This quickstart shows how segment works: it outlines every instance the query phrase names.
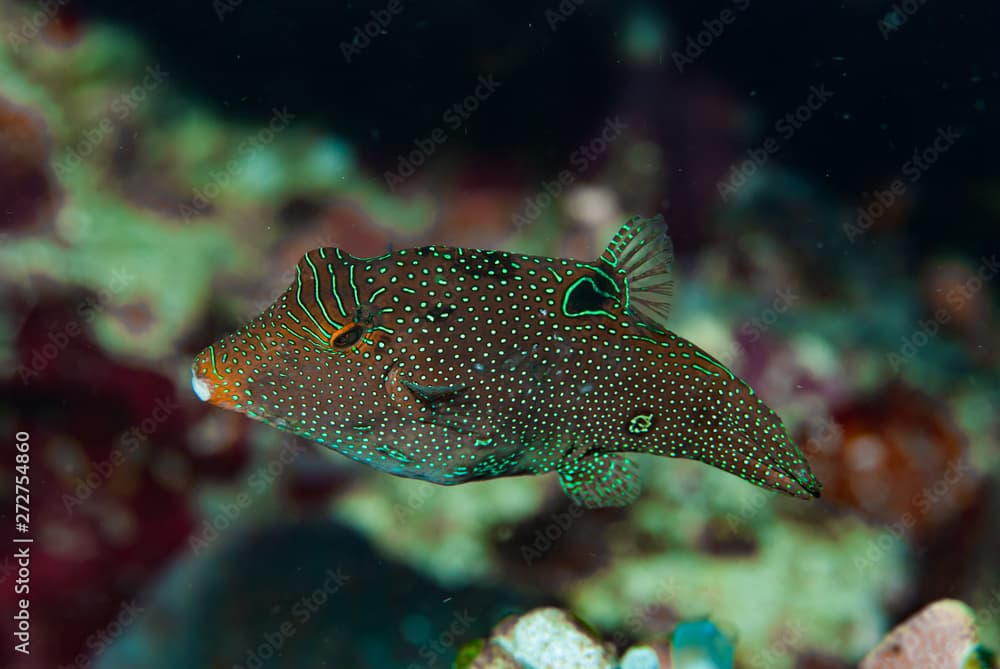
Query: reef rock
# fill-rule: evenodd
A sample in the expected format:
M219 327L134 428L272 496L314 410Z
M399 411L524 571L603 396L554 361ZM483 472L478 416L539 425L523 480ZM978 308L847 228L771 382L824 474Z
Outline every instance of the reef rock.
M895 628L861 662L858 669L988 669L997 665L991 659L991 654L979 645L975 621L972 613L967 606L957 600L941 600L926 607Z
M613 647L600 641L578 621L568 614L556 608L538 608L520 616L506 618L497 625L481 651L469 665L469 669L519 669L529 667L533 669L615 669L618 665Z

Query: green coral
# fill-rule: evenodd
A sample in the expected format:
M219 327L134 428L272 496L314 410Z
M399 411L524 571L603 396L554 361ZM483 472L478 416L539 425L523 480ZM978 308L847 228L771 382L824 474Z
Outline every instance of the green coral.
M576 585L567 598L574 609L604 628L626 627L631 634L647 635L656 631L649 624L649 613L664 605L687 620L708 614L740 632L739 655L744 660L769 652L775 656L775 668L790 666L790 652L774 652L774 639L782 639L787 649L814 648L839 656L858 656L877 642L879 632L885 628L882 606L883 599L903 588L907 575L907 553L902 539L892 538L858 520L846 518L815 529L789 521L777 522L776 510L794 503L739 484L739 480L689 462L658 463L647 475L649 493L636 504L634 522L673 545L688 546L703 529L706 511L737 527L743 526L756 538L756 553L745 557L712 556L686 550L664 550L651 555L616 555L609 570ZM867 556L868 562L853 561L850 556Z
M497 479L488 482L446 487L415 480L358 471L368 479L337 500L333 512L336 517L369 536L382 550L432 575L441 583L459 585L498 575L491 548L494 530L506 524L514 524L530 517L537 511L550 481L540 477Z
M453 664L453 669L468 669L479 655L482 651L486 643L485 638L479 638L468 642L459 649Z
M55 234L7 239L0 251L0 279L24 284L28 272L106 296L88 318L102 347L117 353L151 359L172 350L204 310L218 274L238 274L252 284L261 280L253 274L268 264L259 256L273 245L278 231L268 224L282 203L292 196L334 197L354 204L377 222L411 234L426 231L435 221L436 205L427 195L406 201L389 194L360 171L348 146L293 117L275 132L264 120L260 126L231 124L185 98L169 71L150 61L139 41L122 30L96 23L71 47L53 48L37 36L13 49L7 41L0 41L0 77L4 82L4 99L37 113L52 139L51 163L63 202L54 222ZM178 202L162 212L130 203L109 168L118 160L124 131L139 162L127 169L143 172ZM211 186L210 206L193 209L190 203ZM5 35L20 25L17 13L0 24Z
M102 190L89 170L77 170L65 179L66 203L56 219L57 239L30 237L11 240L0 249L0 267L42 273L62 283L82 287L96 294L88 310L81 306L80 314L92 313L94 331L103 348L113 352L151 358L160 357L165 350L172 350L200 313L210 289L213 274L233 264L232 240L219 229L202 226L178 227L125 204ZM141 327L132 328L124 311L131 306L151 312ZM15 281L25 277L15 275L5 277Z

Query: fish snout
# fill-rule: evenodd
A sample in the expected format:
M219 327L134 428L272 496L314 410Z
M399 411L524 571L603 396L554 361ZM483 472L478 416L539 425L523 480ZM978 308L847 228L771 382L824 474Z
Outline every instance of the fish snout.
M799 498L809 499L820 497L822 485L812 472L805 456L795 442L789 435L783 424L774 415L772 424L763 431L757 445L769 464L768 479L767 485Z
M201 400L221 407L235 409L239 400L238 381L232 378L218 367L213 347L208 347L198 354L191 367L191 386L196 396Z
M199 375L197 368L193 367L191 382L192 388L197 397L202 401L207 402L211 400L213 389L213 384L205 378Z
M796 495L807 498L811 497L818 498L821 496L822 484L812 472L807 464L804 463L787 468L786 472L791 479L799 486L800 490L796 490Z
M786 447L788 451L777 456L768 457L769 463L766 485L791 495L806 499L817 498L821 496L822 484L812 472L807 462L795 444L790 439L786 439Z
M739 430L746 459L746 469L753 472L752 478L760 485L798 498L809 499L820 497L822 485L812 472L806 459L796 444L787 434L783 426L776 424L766 432L763 438L755 439L745 431Z

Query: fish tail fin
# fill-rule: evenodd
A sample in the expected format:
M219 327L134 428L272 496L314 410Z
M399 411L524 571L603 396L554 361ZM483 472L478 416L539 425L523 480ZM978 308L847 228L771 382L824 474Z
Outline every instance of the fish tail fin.
M632 217L616 233L599 259L613 268L623 296L622 303L627 314L645 324L665 330L673 297L673 248L663 216L659 214L651 218Z

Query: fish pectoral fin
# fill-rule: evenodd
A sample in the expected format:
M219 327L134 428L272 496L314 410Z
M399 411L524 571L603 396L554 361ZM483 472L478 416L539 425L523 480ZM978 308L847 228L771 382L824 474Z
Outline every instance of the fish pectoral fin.
M564 492L576 503L587 508L618 507L629 505L637 499L641 492L641 483L636 466L620 453L597 453L562 462L557 469Z

